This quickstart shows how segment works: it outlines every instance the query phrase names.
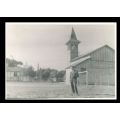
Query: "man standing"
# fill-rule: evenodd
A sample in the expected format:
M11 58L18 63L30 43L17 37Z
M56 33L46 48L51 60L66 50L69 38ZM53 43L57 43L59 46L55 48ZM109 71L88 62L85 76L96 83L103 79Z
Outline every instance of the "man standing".
M74 66L72 66L72 70L70 75L71 85L72 91L75 96L75 94L80 95L78 94L77 83L77 79L79 76L78 72Z

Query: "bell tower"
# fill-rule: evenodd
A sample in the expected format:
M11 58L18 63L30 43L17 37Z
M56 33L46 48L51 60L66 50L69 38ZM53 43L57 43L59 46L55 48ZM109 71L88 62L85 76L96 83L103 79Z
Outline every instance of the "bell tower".
M79 39L78 41L74 30L72 27L72 30L70 40L65 44L67 45L70 52L70 61L71 63L73 59L77 57L78 57L78 46L80 42Z

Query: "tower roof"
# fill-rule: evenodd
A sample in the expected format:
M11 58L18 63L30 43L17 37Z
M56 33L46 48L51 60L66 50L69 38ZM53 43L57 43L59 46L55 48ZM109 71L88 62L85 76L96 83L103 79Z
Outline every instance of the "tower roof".
M77 39L74 29L72 27L71 39L72 40L77 40Z
M75 43L79 44L80 43L79 39L78 41L74 30L72 26L72 30L70 40L65 44L68 45L70 43Z

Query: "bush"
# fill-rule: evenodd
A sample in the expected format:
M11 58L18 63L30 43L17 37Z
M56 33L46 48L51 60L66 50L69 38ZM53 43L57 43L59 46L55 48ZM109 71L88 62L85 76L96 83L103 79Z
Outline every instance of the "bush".
M57 82L63 82L64 81L65 71L59 71L57 74Z

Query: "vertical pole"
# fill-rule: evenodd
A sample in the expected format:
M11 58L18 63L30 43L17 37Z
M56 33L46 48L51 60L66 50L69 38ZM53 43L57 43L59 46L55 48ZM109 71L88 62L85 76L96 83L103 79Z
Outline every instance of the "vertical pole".
M88 84L88 71L86 71L86 88Z

